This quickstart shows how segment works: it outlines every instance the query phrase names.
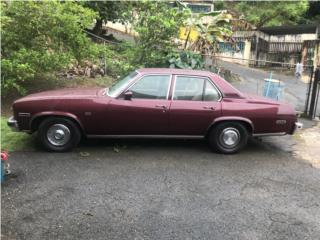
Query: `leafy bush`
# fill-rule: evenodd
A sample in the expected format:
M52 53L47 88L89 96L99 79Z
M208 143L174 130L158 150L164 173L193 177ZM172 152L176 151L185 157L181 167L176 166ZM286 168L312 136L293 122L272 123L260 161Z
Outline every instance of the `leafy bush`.
M17 1L1 2L2 61L1 62L2 74L1 81L2 91L4 95L10 91L15 90L22 94L26 93L25 84L36 78L40 78L45 73L56 71L65 67L72 61L80 61L86 58L92 58L99 54L99 48L92 43L83 32L83 28L87 27L91 25L96 15L93 11L73 2L47 1L39 2L31 1L27 2Z
M176 46L174 39L178 36L180 28L189 15L189 11L181 10L168 6L168 3L157 1L143 1L138 3L135 9L137 16L133 21L134 29L138 32L137 45L136 62L144 65L148 67L155 66L163 66L166 62L166 56L173 51Z
M204 61L202 55L189 51L184 51L182 52L178 52L169 54L167 57L170 68L195 69L203 69L204 67Z
M130 72L138 68L144 66L135 62L136 47L132 44L128 42L124 42L119 44L113 45L107 45L104 47L103 54L104 54L103 58L105 59L106 63L106 73L111 76L115 78L120 77L122 77L126 75Z

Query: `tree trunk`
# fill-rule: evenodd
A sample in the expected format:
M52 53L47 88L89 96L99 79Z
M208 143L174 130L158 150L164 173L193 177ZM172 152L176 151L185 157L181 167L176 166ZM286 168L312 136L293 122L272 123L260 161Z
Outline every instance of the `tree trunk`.
M102 34L103 21L102 19L98 19L97 18L96 23L93 29L93 33L96 35L101 36Z
M191 28L190 28L187 35L184 46L184 51L186 49L189 39L191 31Z

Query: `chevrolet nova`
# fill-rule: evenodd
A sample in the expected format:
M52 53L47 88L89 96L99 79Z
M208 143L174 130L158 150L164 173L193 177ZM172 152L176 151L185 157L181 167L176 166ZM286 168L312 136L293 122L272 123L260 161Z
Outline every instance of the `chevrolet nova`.
M296 129L303 126L298 122L294 109L290 105L265 98L243 94L219 76L210 72L180 69L146 68L135 71L109 88L95 89L68 89L43 92L26 96L14 102L13 107L14 116L8 120L8 125L16 130L32 133L37 132L37 138L39 142L46 150L59 152L69 150L77 145L82 137L95 138L127 138L131 137L164 138L206 138L211 148L222 153L235 153L245 146L250 136L263 136L293 134Z

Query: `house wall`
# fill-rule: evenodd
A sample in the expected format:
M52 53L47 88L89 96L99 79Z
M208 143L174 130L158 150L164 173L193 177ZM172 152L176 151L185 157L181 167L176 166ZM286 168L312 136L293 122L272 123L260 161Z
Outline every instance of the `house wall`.
M270 35L269 40L271 42L302 42L306 40L315 40L317 37L315 33L311 33L313 34L304 34L286 35Z
M317 39L317 33L309 34L303 34L271 35L264 33L260 31L238 31L233 34L233 37L237 43L237 41L241 42L245 42L245 51L239 53L229 52L220 53L219 55L223 56L236 57L247 59L252 59L252 61L244 61L237 59L225 59L223 60L235 62L245 65L250 65L254 64L260 66L269 65L269 66L273 64L269 63L262 62L264 61L284 62L293 65L297 63L303 55L302 52L306 50L303 47L303 42L307 40L313 40ZM314 53L314 64L319 63L320 53L317 48L317 52ZM257 46L256 39L260 39ZM259 62L255 63L255 60L260 60ZM258 52L256 51L256 47L258 47ZM275 65L280 66L279 63Z

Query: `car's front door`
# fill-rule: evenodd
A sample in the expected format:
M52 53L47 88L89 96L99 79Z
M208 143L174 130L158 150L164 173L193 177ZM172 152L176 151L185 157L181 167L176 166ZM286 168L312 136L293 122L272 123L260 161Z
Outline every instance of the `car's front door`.
M112 99L108 105L108 108L106 116L106 133L113 135L151 135L168 134L168 115L169 103L168 98L169 88L171 81L171 75L159 75L144 75L125 91L127 92L131 92L132 96L130 100L126 100L123 95L118 98Z
M221 116L221 103L220 101L222 96L214 84L208 78L195 76L177 75L174 80L174 88L172 92L172 100L169 112L169 124L170 134L177 135L203 135L215 118Z

